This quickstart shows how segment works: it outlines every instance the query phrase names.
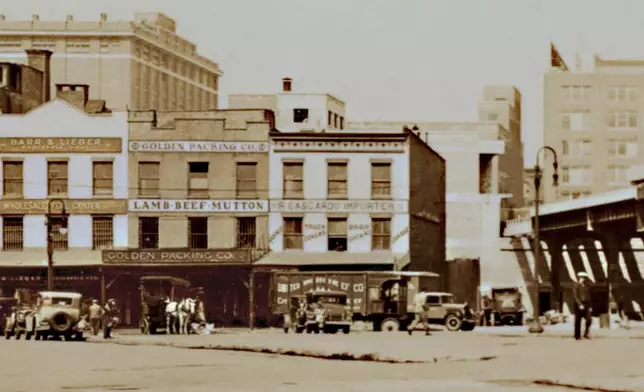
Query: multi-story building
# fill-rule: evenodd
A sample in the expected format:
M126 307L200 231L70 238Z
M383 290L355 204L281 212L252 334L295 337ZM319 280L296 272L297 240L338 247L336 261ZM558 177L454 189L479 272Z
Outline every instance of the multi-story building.
M103 262L109 265L116 281L109 295L118 297L124 308L133 315L129 323L135 323L140 309L136 292L141 274L168 274L185 277L195 286L202 286L209 319L221 324L247 322L249 314L248 280L252 263L258 256L257 249L268 247L268 135L274 124L273 113L266 110L230 110L198 112L129 112L129 197L127 241L120 249L103 252ZM258 298L268 300L268 293L258 293ZM127 272L127 276L118 277L121 272Z
M65 21L42 21L38 15L34 15L32 20L7 20L4 15L0 15L0 61L27 62L24 50L29 49L48 50L54 53L51 60L51 89L57 84L83 84L92 86L89 99L104 99L113 110L138 109L179 110L209 110L218 108L218 78L223 74L216 63L199 55L196 45L176 34L176 24L174 20L160 13L136 13L133 21L108 21L106 14L102 14L98 21L76 21L70 14Z
M0 184L1 248L0 255L0 289L9 295L17 288L41 288L46 283L48 226L47 217L50 212L51 237L54 254L55 284L57 289L77 290L86 295L98 298L101 294L101 249L127 246L127 164L127 115L123 112L111 112L105 109L105 102L87 101L86 86L58 86L59 98L48 102L24 114L0 114L0 153L2 180Z
M545 201L572 199L615 189L629 185L629 169L644 162L640 152L644 147L643 129L641 120L644 106L644 62L640 60L608 60L595 56L594 70L583 72L579 66L577 70L570 70L560 61L553 61L553 66L544 76L544 143L558 151L559 165L559 187L554 189L551 181L543 181ZM541 165L546 171L544 178L548 178L552 169L552 156L541 157Z
M376 132L372 133L332 130L323 132L283 132L275 131L271 133L270 177L270 244L272 252L259 261L257 265L287 266L308 270L341 269L350 270L379 269L406 269L444 273L445 247L445 165L442 157L410 131L390 133Z
M28 50L26 52L28 65L5 62L0 62L0 114L23 114L34 108L35 108L50 100L50 75L49 68L50 64L51 52L40 50Z

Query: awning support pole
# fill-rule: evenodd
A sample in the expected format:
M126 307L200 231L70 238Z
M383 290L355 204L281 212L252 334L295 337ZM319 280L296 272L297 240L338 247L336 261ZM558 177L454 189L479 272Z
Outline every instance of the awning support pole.
M253 267L251 267L249 277L248 291L249 295L249 326L250 330L253 330L255 325L255 289L254 279L255 277L255 271Z

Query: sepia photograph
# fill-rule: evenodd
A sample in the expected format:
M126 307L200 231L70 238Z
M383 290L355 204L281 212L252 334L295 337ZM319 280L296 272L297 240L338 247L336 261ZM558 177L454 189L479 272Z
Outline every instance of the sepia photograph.
M24 0L0 6L0 392L206 392L323 392L436 391L441 392L644 391L644 120L644 48L639 41L644 4L641 0L243 0Z

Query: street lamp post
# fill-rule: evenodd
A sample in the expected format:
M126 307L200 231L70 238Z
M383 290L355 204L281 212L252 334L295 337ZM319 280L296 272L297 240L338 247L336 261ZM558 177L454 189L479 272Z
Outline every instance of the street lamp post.
M529 328L529 333L542 333L544 329L540 321L540 302L539 298L540 294L539 271L539 264L541 261L541 251L540 236L539 217L540 189L542 173L539 157L542 151L549 151L553 154L554 158L553 166L554 170L553 177L553 186L558 186L558 162L556 150L549 146L543 146L537 151L536 158L536 163L534 173L535 199L535 211L533 225L534 241L533 246L535 253L534 265L535 289L535 299L533 305L533 321Z
M49 200L47 211L46 221L45 223L47 227L47 250L48 258L47 281L47 287L48 291L53 291L54 287L54 273L53 254L54 250L53 241L53 220L55 215L59 219L60 223L59 232L63 235L67 234L67 221L68 215L65 208L65 202L61 199L54 198L54 199ZM51 208L53 203L58 203L62 206L60 214L52 214Z

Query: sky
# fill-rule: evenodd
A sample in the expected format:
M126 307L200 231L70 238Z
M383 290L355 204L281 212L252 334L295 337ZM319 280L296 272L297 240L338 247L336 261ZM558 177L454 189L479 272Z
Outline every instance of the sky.
M66 14L73 14L76 20L98 20L101 12L108 13L108 20L131 20L135 12L161 11L177 21L177 33L197 44L199 53L218 62L225 75L220 82L223 108L228 93L273 93L279 91L281 77L293 77L293 91L330 93L347 102L347 120L394 121L476 121L478 104L484 85L515 85L522 93L525 166L534 165L536 151L543 143L543 100L542 93L543 75L549 68L549 43L553 41L572 70L578 52L584 69L591 70L594 53L606 58L644 58L644 47L640 39L644 34L644 1L639 0L179 0L22 0L9 2L0 11L7 19L30 20L32 14L39 14L42 20L64 20Z

